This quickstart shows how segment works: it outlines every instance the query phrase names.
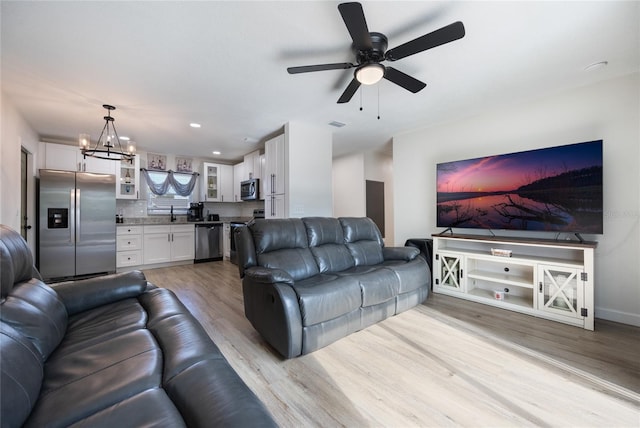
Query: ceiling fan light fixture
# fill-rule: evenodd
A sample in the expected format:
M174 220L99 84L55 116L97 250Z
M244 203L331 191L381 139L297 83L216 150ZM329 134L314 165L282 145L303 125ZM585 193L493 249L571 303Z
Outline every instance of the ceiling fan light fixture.
M372 85L379 82L384 76L385 71L385 67L378 63L368 63L358 68L355 72L355 77L361 84L366 85Z

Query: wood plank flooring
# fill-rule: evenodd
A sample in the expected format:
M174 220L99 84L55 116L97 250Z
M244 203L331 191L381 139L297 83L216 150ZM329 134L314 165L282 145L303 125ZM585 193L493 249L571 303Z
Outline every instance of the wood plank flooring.
M580 427L640 427L640 328L599 320L593 332L446 296L431 294L424 304L342 339L327 347L299 358L284 360L263 341L244 316L241 285L236 265L224 261L143 271L152 283L173 290L198 319L238 373L269 409L278 423L284 427L545 426Z

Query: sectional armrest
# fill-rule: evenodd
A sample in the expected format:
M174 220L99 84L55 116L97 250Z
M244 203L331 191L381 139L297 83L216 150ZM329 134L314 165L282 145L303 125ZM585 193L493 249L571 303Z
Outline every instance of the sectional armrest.
M384 260L399 260L410 261L414 259L420 254L419 248L411 247L383 247L383 256Z
M290 285L294 285L294 280L290 274L284 270L260 267L251 267L244 271L245 276L250 278L252 282L259 283L271 284L280 283L285 283Z
M74 281L57 285L53 284L52 287L57 293L65 304L68 314L71 315L103 305L125 299L138 296L146 290L147 286L147 282L144 274L140 271L132 271L132 272L117 274Z

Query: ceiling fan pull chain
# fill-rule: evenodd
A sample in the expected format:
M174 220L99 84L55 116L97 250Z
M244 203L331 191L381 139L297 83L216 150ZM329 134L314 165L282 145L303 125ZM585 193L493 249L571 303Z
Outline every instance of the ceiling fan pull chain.
M380 92L379 90L380 86L378 83L377 87L378 97L378 114L377 119L380 120Z
M360 106L359 110L362 111L363 111L362 100L362 89L361 86L359 90L360 96Z

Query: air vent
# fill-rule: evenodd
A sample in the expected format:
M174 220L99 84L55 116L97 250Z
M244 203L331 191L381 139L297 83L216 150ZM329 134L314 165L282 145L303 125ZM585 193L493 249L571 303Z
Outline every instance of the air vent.
M336 121L333 121L329 122L329 125L339 128L346 126L344 125L346 124Z

